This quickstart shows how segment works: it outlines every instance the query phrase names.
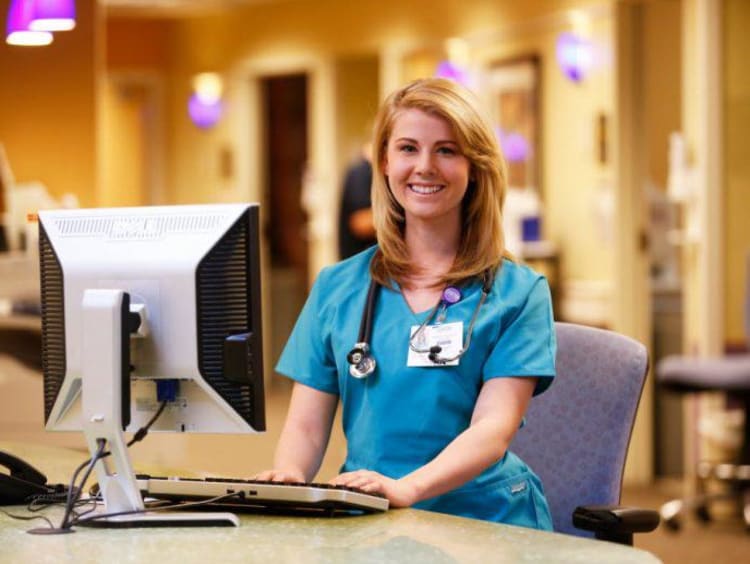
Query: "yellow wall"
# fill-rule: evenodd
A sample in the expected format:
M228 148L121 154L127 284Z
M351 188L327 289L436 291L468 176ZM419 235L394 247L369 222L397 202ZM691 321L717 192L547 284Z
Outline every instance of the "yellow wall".
M605 57L587 82L576 85L565 80L555 64L555 40L557 32L568 27L567 19L558 17L567 7L608 4L586 1L475 2L435 1L359 3L326 0L314 3L288 2L247 7L225 15L176 22L171 52L181 54L173 63L171 94L171 147L175 155L170 164L172 195L174 202L220 200L231 194L232 180L218 177L217 147L232 145L231 124L223 123L210 132L197 131L183 115L192 73L209 70L230 74L249 60L312 58L340 61L348 57L375 57L389 49L439 45L448 37L465 36L475 43L477 57L496 58L531 52L541 53L544 59L544 180L547 203L547 234L564 245L564 268L569 276L590 279L609 279L611 254L608 240L598 234L593 208L601 183L612 183L610 167L600 168L595 161L595 115L600 111L612 115L611 25L606 18L594 24L592 35ZM481 37L490 36L499 29L512 29L515 23L524 31L507 40L486 42ZM366 91L358 106L368 105L374 92ZM349 156L348 151L337 163L339 175ZM347 141L338 140L339 150L346 148ZM337 113L346 107L337 99ZM329 184L334 191L338 187L337 179Z
M174 58L171 76L171 137L169 144L175 153L169 167L173 199L177 202L219 200L237 196L231 179L218 177L217 147L226 146L233 152L231 124L224 122L209 132L197 131L185 118L184 106L189 93L189 78L195 73L209 70L230 74L249 62L262 60L277 61L281 67L289 60L310 60L315 65L321 60L361 56L374 57L384 50L410 44L428 44L456 35L479 33L573 6L598 3L584 0L568 1L534 0L522 3L481 0L469 3L448 0L404 2L389 0L381 2L344 2L340 0L324 0L319 2L296 1L253 5L218 16L182 20L175 24L171 52L180 56ZM343 155L337 169L342 169L348 155ZM269 63L267 75L274 73L274 63ZM249 155L235 154L235 159L246 159ZM330 184L335 187L338 183L336 178ZM235 100L239 105L248 101Z
M96 92L102 64L101 51L98 46L102 38L98 12L93 2L77 2L77 25L74 30L57 34L52 45L40 47L10 46L0 41L0 141L4 144L17 182L42 181L54 197L70 192L76 194L84 205L96 205L97 161ZM0 12L4 23L9 1L3 0L0 4Z
M680 130L681 114L681 91L682 83L680 59L681 55L680 32L680 0L661 0L645 4L643 28L644 79L643 100L645 114L647 165L647 175L657 188L664 190L667 184L668 168L668 150L669 134Z
M700 51L704 46L701 40L703 36L701 9L706 3L702 0L683 0L682 39L683 52L682 129L684 133L690 166L696 175L699 167L707 168L706 132L700 129L705 125L704 113L708 89L700 87L706 78L702 74ZM683 246L681 256L683 295L683 351L689 354L719 354L714 340L706 337L709 321L704 301L707 292L706 278L703 274L708 262L705 257L712 255L713 248L709 251L704 231L699 241L689 241ZM680 211L682 224L686 225L690 217L700 216L700 210L693 210L685 203ZM699 193L701 188L696 177L694 192Z
M189 124L184 109L192 73L204 70L227 71L246 59L304 54L335 58L339 70L343 61L377 57L383 50L406 45L438 45L447 37L460 35L472 38L490 37L495 30L519 25L520 34L484 51L487 58L536 50L544 55L544 182L547 205L547 234L564 244L566 278L607 278L608 261L604 239L592 236L591 196L600 184L612 181L609 169L590 165L579 171L573 163L590 160L594 114L600 111L611 114L611 77L602 72L591 81L577 86L563 80L552 61L554 23L535 27L528 22L552 21L549 16L571 7L601 4L592 0L507 2L480 0L470 3L446 0L403 3L389 0L376 4L327 0L314 3L299 1L245 7L229 15L180 21L111 18L107 26L107 64L114 70L152 68L167 79L166 149L168 154L166 202L231 200L233 179L222 175L221 159L228 154L236 161L247 157L233 153L232 129L225 122L212 132L198 131ZM97 12L92 2L78 2L79 22L75 31L58 34L52 46L28 49L0 44L0 76L13 78L0 82L0 136L18 181L41 180L55 196L72 191L86 206L101 203L97 194L97 76L103 51L96 49L104 34L95 26ZM725 0L725 144L725 289L725 326L727 341L743 340L742 307L750 227L745 218L750 207L746 158L748 75L742 63L747 44L748 3L741 0ZM665 138L680 104L668 104L667 88L649 88L647 103L664 110L653 114L650 152L657 156L666 152ZM353 131L365 117L361 115L348 125L338 124L337 135L342 167L355 137ZM649 175L662 186L666 175L665 159L650 159ZM645 46L651 58L669 55L672 37ZM673 75L652 65L650 83L673 84ZM606 47L612 44L605 22L594 30ZM672 1L651 3L649 11L669 11ZM0 1L0 13L7 13L8 0Z
M743 0L725 0L720 3L711 3L704 0L683 0L683 48L686 55L683 59L683 125L690 153L690 163L699 173L711 169L705 185L701 185L700 201L695 214L703 221L700 238L687 245L682 255L684 278L684 344L686 352L715 355L723 353L726 344L746 343L743 325L744 305L746 297L747 257L750 250L750 226L747 219L750 214L750 168L747 163L748 131L750 127L750 76L747 70L747 50L750 45L746 31L750 21L750 5ZM718 10L718 69L712 59L710 67L702 68L699 49L708 33L705 28L706 13L714 14L709 8ZM720 122L719 132L715 141L705 116L709 110L718 113ZM718 71L719 80L705 76Z
M732 343L746 343L750 336L744 333L744 305L746 298L746 288L750 287L750 275L748 263L750 259L750 172L750 95L750 74L748 70L747 55L750 51L750 35L747 30L750 25L750 3L745 0L726 0L723 21L725 29L723 47L725 55L724 70L724 155L724 178L726 189L724 202L725 220L724 240L725 252L725 299L724 308L726 341Z
M100 151L101 163L100 187L98 197L99 205L108 207L123 206L136 206L148 203L147 187L145 182L147 161L144 157L144 147L145 135L143 119L141 115L146 96L142 88L126 87L108 79L102 87L101 114L102 131Z
M364 57L344 58L336 61L336 99L341 112L336 116L337 122L338 153L342 156L341 164L346 165L361 154L363 144L369 140L374 119L379 103L378 59L373 55Z
M561 246L563 275L565 279L611 282L613 243L611 230L599 221L595 211L596 205L612 187L613 178L612 159L613 77L612 61L613 39L612 19L605 13L591 19L585 33L594 46L597 54L591 73L582 82L574 83L563 76L555 60L556 39L559 33L570 28L570 23L564 20L550 23L488 44L477 52L477 56L486 64L524 54L535 53L541 55L542 169L545 233L547 237ZM600 166L596 157L596 119L600 112L609 118L610 132L608 139L610 161Z
M173 21L164 19L154 20L149 19L117 18L109 18L106 22L106 63L108 68L135 68L139 69L150 68L164 68L168 66L170 59L169 42Z
M602 4L602 0L529 0L522 2L502 0L414 0L407 2L397 0L365 1L356 2L343 0L292 0L287 2L251 4L228 14L207 18L194 18L181 22L182 44L180 56L184 64L191 67L224 65L228 61L248 56L304 50L333 54L354 53L372 53L388 44L413 40L425 41L459 35L484 32L541 15L583 5Z

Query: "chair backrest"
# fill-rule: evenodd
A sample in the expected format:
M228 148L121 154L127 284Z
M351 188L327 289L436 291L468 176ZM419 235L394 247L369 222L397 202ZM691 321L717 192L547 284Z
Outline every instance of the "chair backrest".
M556 362L557 375L547 391L531 401L526 417L526 424L518 431L510 449L526 461L542 480L556 531L581 536L594 536L572 526L572 515L576 506L583 505L619 504L623 470L635 416L648 368L648 356L645 346L631 338L609 331L567 323L555 323L558 347Z

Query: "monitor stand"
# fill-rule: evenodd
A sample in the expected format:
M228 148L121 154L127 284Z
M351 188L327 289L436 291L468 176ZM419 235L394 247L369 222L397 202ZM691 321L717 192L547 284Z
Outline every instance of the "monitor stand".
M235 514L223 512L146 511L134 474L123 433L123 411L129 408L129 362L123 363L129 343L129 332L126 328L125 314L129 309L129 296L122 290L92 290L85 290L83 301L82 401L83 431L92 458L97 454L101 440L106 441L106 448L112 454L96 462L95 470L104 504L104 512L113 516L89 521L87 525L103 527L176 526L239 526L239 520ZM127 404L123 402L123 397L127 398Z

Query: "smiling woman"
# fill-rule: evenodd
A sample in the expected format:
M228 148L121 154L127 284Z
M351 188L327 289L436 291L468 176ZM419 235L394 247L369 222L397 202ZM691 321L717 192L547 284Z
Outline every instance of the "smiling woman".
M502 209L506 192L505 165L498 142L489 121L479 110L479 103L472 93L450 80L432 79L412 83L391 95L383 104L375 130L373 161L379 164L373 178L373 208L379 246L383 252L375 256L372 275L380 284L389 284L390 279L409 285L409 278L424 269L418 253L409 252L407 240L426 225L407 221L397 185L402 172L391 163L395 154L414 153L435 154L426 164L434 170L408 170L407 184L428 186L443 172L456 176L453 180L464 185L459 189L461 205L452 219L458 225L433 222L433 235L424 234L415 239L428 243L426 252L440 263L432 273L443 270L433 284L454 284L489 269L501 256L506 256L502 226ZM423 137L415 141L430 142L430 148L407 142L410 134ZM441 240L450 246L441 253L439 245ZM406 136L406 143L399 144L400 136ZM449 234L458 239L448 242ZM424 281L411 281L424 286Z
M377 117L373 145L373 201L379 244L320 272L276 369L295 381L286 423L279 440L273 467L258 477L280 481L308 481L317 473L330 434L337 403L342 398L342 421L347 442L347 460L331 483L385 496L392 507L412 506L433 511L550 530L551 518L538 478L508 447L533 394L544 391L554 376L555 344L547 280L504 256L501 215L505 186L501 153L491 128L481 116L470 93L447 79L427 79L409 84L388 97Z

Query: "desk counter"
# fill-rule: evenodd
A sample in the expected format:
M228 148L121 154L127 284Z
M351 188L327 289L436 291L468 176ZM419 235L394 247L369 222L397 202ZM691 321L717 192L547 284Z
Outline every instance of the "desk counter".
M272 562L339 563L407 562L411 564L427 563L584 562L652 563L659 561L651 554L641 550L610 543L410 509L399 509L376 515L352 517L324 518L242 515L240 527L101 529L78 527L73 534L41 536L27 534L25 530L45 524L41 521L17 521L0 512L0 562L27 563L149 562L185 564L195 562ZM49 472L52 481L62 481L61 469L67 468L71 470L82 461L82 454L60 449L30 447L0 442L0 450L6 450ZM62 512L57 508L45 512L55 524L59 523ZM19 506L3 508L15 514L27 515L25 508ZM50 457L55 456L54 469Z

